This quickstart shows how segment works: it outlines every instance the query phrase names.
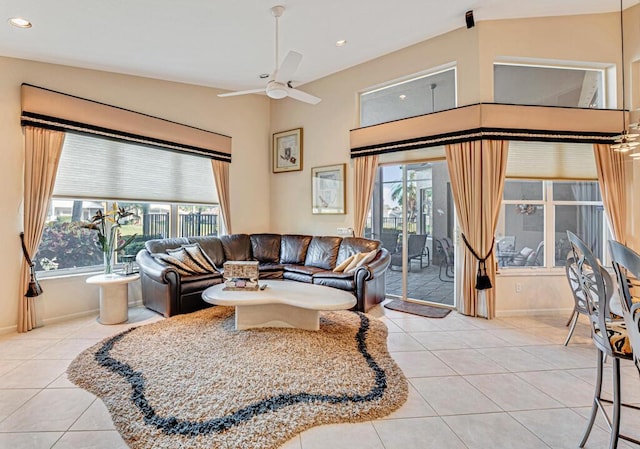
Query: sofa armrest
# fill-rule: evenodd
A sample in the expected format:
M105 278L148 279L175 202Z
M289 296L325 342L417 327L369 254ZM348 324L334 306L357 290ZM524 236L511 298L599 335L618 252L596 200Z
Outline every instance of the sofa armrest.
M365 266L359 267L354 274L355 294L357 301L356 310L364 312L368 311L374 305L383 301L385 297L385 272L390 263L390 255L387 249L381 248L376 256L370 263Z
M176 269L172 267L157 261L147 250L144 249L139 251L136 257L136 261L140 269L141 273L155 281L161 283L169 283L179 281L180 276Z
M180 313L178 298L180 294L180 285L181 279L179 274L175 268L162 264L155 260L147 250L143 249L136 255L136 261L140 269L141 286L143 303L146 307L159 313L166 317Z
M374 259L365 266L370 272L370 278L374 278L379 274L385 272L389 265L390 261L390 255L389 251L385 248L381 247L378 253Z

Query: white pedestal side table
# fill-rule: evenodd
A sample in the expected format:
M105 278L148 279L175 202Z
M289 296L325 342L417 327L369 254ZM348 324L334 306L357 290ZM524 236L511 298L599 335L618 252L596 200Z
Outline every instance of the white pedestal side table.
M107 325L122 323L128 321L128 284L139 279L139 274L126 275L112 274L102 274L89 277L85 283L98 285L100 288L100 314L97 322Z

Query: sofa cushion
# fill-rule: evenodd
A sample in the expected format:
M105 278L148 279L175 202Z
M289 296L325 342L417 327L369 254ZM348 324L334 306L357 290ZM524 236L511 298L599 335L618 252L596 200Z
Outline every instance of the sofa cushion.
M320 272L325 271L324 269L317 267L308 266L304 265L285 265L284 268L285 273L296 273L308 275L310 276Z
M250 237L253 259L258 261L261 263L280 263L281 237L279 234L264 234L252 234Z
M284 266L280 264L266 263L259 263L259 279L283 279Z
M327 287L331 287L352 292L355 290L355 283L353 279L353 273L349 274L345 273L341 273L323 272L324 273L319 273L313 276L312 283L318 285L323 285Z
M284 265L276 263L260 263L259 266L259 271L262 272L267 272L278 271L282 272L284 269Z
M340 237L328 236L314 236L310 242L305 261L303 265L321 268L328 270L335 268L339 249L342 238Z
M283 275L283 279L287 280L291 280L299 282L312 283L312 276L308 274L304 274L295 272L284 271Z
M225 257L224 252L220 238L216 236L194 236L192 237L188 237L189 243L198 243L204 252L211 260L217 267L221 267L225 261Z
M145 247L149 253L153 254L160 253L166 253L167 249L172 249L179 248L183 245L191 243L187 238L169 238L165 239L153 239L145 241Z
M185 294L190 293L201 291L213 285L223 282L223 278L222 274L217 272L212 274L204 274L189 276L182 277L180 285L181 294Z
M234 234L232 235L224 235L220 237L226 261L247 261L251 260L251 242L248 234Z
M280 263L283 264L304 264L309 245L312 239L312 236L300 235L283 235L281 238Z
M353 280L354 276L354 272L339 272L324 270L316 272L313 276L314 280L317 279L348 279Z
M345 237L340 244L340 247L338 255L337 262L339 264L349 257L354 254L365 252L368 253L375 249L379 249L380 245L380 241L356 237Z

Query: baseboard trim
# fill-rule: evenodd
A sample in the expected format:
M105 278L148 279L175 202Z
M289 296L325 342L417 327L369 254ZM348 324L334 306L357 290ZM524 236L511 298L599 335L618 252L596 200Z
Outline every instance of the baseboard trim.
M547 309L516 309L496 311L496 317L523 316L548 315L557 315L559 316L564 315L569 316L573 309L571 308L564 308L560 309L556 308L549 308Z
M84 311L70 314L47 318L42 320L39 325L34 328L37 328L53 324L87 316L99 314L99 309L92 309ZM17 325L12 325L14 326L9 326L0 328L0 335L10 334L13 333L17 333ZM137 299L128 303L129 308L136 307L142 307L143 303L141 299Z
M13 325L13 326L4 327L0 328L0 335L8 334L13 333L17 333L17 325Z
M89 310L70 314L44 319L42 321L43 325L53 324L70 320L77 318L80 318L92 315L96 315L99 314L99 309L93 309Z

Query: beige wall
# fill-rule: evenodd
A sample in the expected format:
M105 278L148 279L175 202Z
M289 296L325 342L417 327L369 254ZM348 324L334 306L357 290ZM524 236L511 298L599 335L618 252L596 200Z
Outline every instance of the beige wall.
M446 64L455 63L458 77L458 106L493 100L493 63L499 61L523 62L534 59L560 64L564 61L578 61L596 66L612 66L620 62L619 37L619 16L615 14L592 15L480 22L471 30L462 28L305 85L302 89L322 98L320 105L310 106L289 100L272 103L272 132L303 126L305 135L304 170L300 172L274 175L271 180L272 204L272 227L287 232L310 232L316 234L336 234L336 227L353 226L353 165L349 158L349 129L358 127L358 91ZM531 312L570 311L573 303L563 273L538 272L536 276L500 276L497 283L497 314ZM313 216L310 209L310 167L333 164L347 162L347 215ZM293 207L282 199L293 196L301 207ZM516 283L521 284L521 292L515 293ZM394 156L386 155L385 162L392 160Z
M4 236L5 256L0 259L0 270L3 274L3 281L0 287L0 332L15 329L17 318L19 265L22 256L18 236L22 228L22 194L23 146L20 122L20 84L24 82L83 97L232 136L233 153L230 173L233 232L270 231L270 175L269 152L270 119L269 101L266 97L254 95L222 99L215 96L219 91L209 88L95 71L0 57L0 134L2 138L2 162L0 166L0 207L4 215L0 223L0 235ZM45 293L38 300L39 319L45 322L59 317L85 313L97 308L98 290L84 285L85 275L41 281ZM139 294L133 293L131 300L139 299Z

